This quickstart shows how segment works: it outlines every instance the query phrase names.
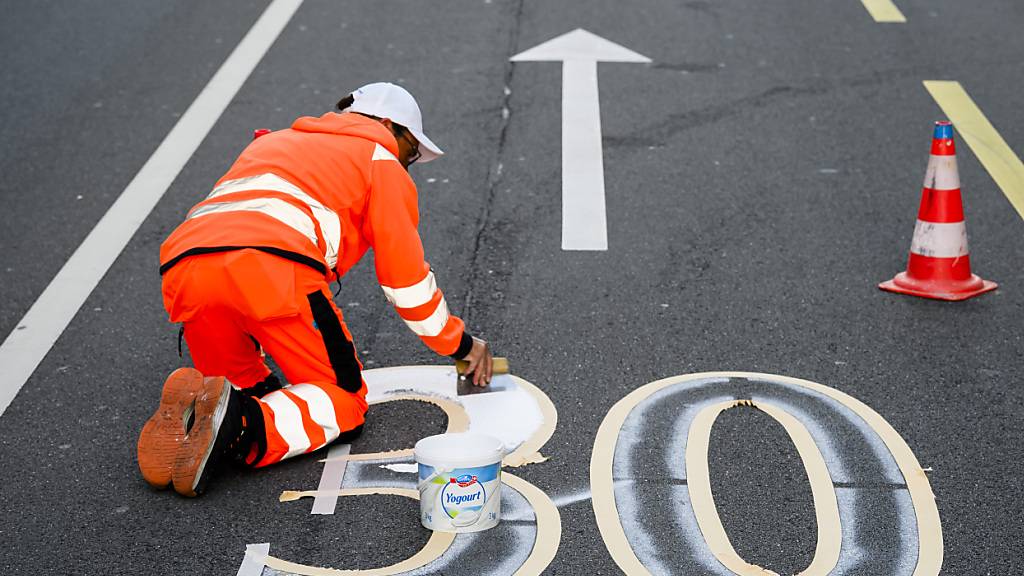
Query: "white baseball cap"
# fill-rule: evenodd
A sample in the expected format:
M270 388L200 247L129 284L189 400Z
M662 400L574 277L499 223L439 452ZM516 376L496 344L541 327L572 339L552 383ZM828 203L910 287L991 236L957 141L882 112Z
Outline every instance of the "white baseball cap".
M410 130L419 143L421 156L417 162L421 163L430 162L445 153L423 133L421 111L414 97L405 89L392 83L380 82L362 86L352 93L355 102L345 111L357 112L387 119Z

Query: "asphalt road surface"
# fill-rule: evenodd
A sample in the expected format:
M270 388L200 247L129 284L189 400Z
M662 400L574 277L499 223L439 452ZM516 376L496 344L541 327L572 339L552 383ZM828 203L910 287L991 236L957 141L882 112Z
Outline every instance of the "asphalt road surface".
M906 266L934 122L947 117L922 82L957 80L1016 155L1024 154L1024 5L1013 0L894 0L907 22L878 23L861 0L695 1L472 0L443 2L283 0L297 10L223 110L154 208L123 226L141 225L54 343L36 346L42 360L23 384L0 364L0 386L21 388L0 419L0 574L261 574L318 573L308 568L283 569L264 555L326 569L371 569L404 561L429 542L414 500L386 494L340 497L334 515L310 515L309 500L278 502L283 490L316 490L324 469L322 451L258 471L227 470L199 500L151 490L136 471L135 441L168 372L184 364L160 300L158 245L229 166L257 128L285 128L299 115L319 115L361 84L384 80L401 83L419 99L427 131L448 155L410 170L420 190L421 232L429 260L454 312L512 363L513 373L542 390L557 409L557 428L540 451L550 460L506 470L540 490L561 523L552 524L523 490L505 490L505 523L477 536L462 536L416 574L511 574L532 557L528 574L639 574L630 556L652 574L733 574L710 544L709 530L694 519L710 500L699 494L701 460L728 543L744 561L785 575L803 571L827 541L841 542L837 560L818 573L878 576L936 574L973 575L1024 574L1023 396L1024 226L1009 198L1024 194L1024 175L1006 186L956 134L973 269L1001 287L969 301L948 303L886 293L876 287ZM0 335L26 330L25 316L271 3L133 0L5 2L0 28ZM563 132L592 129L562 120L563 66L558 62L511 62L510 57L580 27L650 59L650 63L598 63L608 248L594 251L562 250L562 196ZM343 280L337 297L367 368L443 364L408 331L375 284L371 254ZM443 412L422 402L400 401L375 406L352 454L404 448L446 428ZM344 487L415 486L413 475L373 462L349 462ZM707 457L690 459L700 411L720 401L736 401L711 426ZM646 389L613 427L611 408L635 389L664 378L725 370L734 375L673 381L660 390ZM818 499L812 451L825 460L833 503ZM808 444L757 404L774 406L795 417L812 441ZM901 438L918 467L901 467L891 436ZM864 404L856 410L821 391L834 389ZM73 277L50 287L58 295L82 289ZM783 376L826 386L806 390ZM913 492L924 478L934 497Z

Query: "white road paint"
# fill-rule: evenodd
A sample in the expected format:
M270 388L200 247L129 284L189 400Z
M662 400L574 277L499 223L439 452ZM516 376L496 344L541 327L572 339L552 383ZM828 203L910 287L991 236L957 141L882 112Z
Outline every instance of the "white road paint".
M701 563L708 574L726 576L734 574L720 563L708 546L696 518L688 485L673 486L672 505L679 523L678 527L683 532L686 543L690 550L690 556ZM694 403L685 403L686 408L674 423L672 435L668 441L664 455L667 468L671 477L680 480L688 480L685 464L689 430L695 417L706 408L730 398L724 396L710 398ZM667 397L679 393L679 388L670 388L661 391ZM665 399L653 396L648 401L652 405ZM703 381L694 385L695 389L705 387L708 383ZM672 402L678 402L678 398L672 398Z
M644 502L639 500L631 482L615 483L614 496L619 516L630 547L651 575L666 575L675 573L670 566L672 558L663 558L661 551L665 545L657 527L645 522ZM635 407L623 423L615 448L613 463L614 477L633 479L642 467L633 463L633 453L640 445L656 446L659 442L651 437L644 429L643 424L648 421L647 412L661 401L679 391L671 388L655 393ZM665 500L671 502L679 522L678 527L684 534L685 544L689 549L686 554L704 566L706 573L721 576L728 576L732 573L718 563L705 544L694 516L690 510L690 498L687 485L671 486L672 497ZM685 432L689 427L689 422L699 410L715 401L711 400L695 405L687 405L686 410L676 422L673 436L668 443L669 450L666 454L667 468L671 477L675 478L677 469L680 479L686 478L683 466L675 464L685 452ZM677 451L678 427L683 426L682 451ZM672 549L679 545L673 542Z
M590 490L586 490L575 493L561 496L553 497L552 502L558 509L569 505L588 500L592 497ZM502 520L507 521L530 521L535 519L532 508L525 508L520 510L509 512L502 510Z
M454 366L402 366L367 370L362 373L367 385L367 401L372 403L385 400L391 396L400 396L408 393L445 398L461 405L469 416L471 432L486 434L502 441L509 454L534 434L543 423L544 417L536 399L512 380L512 386L507 390L478 394L458 395L456 370ZM515 414L516 418L508 418L507 414Z
M840 402L826 395L782 381L771 383L800 394L812 397L826 405L833 411L840 415L860 432L863 440L871 449L875 457L876 462L881 466L885 481L892 484L898 484L906 482L892 454L878 435L865 420Z
M301 4L303 0L274 0L226 60L167 136L0 346L0 362L5 376L0 381L0 416L4 412L74 317L82 305L172 183Z
M414 473L418 472L418 465L414 463L399 463L395 464L385 464L380 466L380 468L389 470L400 473Z
M562 250L603 251L608 249L605 196L597 66L597 61L616 62L651 63L650 59L582 29L577 29L511 57L512 62L541 61L561 61L563 65L562 131Z
M751 394L751 398L755 403L772 404L798 419L809 432L813 438L826 463L830 477L834 483L852 483L854 479L844 463L841 452L836 449L836 443L832 434L808 413L796 405L777 398ZM855 415L848 411L841 414L848 420ZM849 422L856 426L856 421Z

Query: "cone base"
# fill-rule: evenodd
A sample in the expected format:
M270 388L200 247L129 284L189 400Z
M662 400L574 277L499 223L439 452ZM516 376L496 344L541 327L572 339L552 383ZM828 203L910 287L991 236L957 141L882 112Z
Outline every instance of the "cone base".
M879 289L896 293L947 301L961 301L994 290L998 287L997 283L982 279L976 275L972 274L969 280L951 285L937 282L923 282L909 277L906 272L902 272L891 280L878 284Z

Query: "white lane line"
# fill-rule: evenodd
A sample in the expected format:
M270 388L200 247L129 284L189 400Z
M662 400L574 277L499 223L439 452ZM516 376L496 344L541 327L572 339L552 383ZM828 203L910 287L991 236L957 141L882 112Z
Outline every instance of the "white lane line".
M0 417L2 415L137 230L172 183L301 4L303 0L274 0L256 22L145 164L0 346L0 363L4 376L0 381Z

